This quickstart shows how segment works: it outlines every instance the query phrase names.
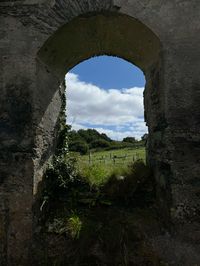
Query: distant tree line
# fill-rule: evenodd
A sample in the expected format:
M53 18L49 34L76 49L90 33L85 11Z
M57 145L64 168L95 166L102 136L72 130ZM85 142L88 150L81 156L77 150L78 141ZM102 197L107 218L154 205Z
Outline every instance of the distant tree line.
M145 138L140 141L138 141L133 137L127 137L125 138L121 141L117 141L113 140L110 138L104 133L99 133L97 130L93 129L81 129L77 131L73 130L70 130L68 134L69 142L69 151L78 152L82 154L86 154L91 150L109 150L132 147L140 146L144 146Z

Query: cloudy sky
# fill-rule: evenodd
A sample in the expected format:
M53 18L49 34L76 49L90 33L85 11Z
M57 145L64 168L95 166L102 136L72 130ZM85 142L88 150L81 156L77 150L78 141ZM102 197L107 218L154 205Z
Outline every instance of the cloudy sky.
M137 68L126 61L115 57L101 56L83 62L75 67L66 75L67 95L67 123L72 125L75 130L82 128L93 128L102 133L106 133L110 137L116 140L120 140L128 136L133 136L139 139L147 130L144 122L143 93L145 81L143 73Z

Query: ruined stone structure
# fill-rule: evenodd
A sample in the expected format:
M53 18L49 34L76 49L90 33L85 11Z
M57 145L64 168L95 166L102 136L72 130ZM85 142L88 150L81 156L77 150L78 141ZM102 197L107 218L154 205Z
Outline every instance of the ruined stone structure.
M200 237L200 180L200 77L199 73L200 65L200 0L12 0L0 0L0 86L1 90L0 105L0 265L30 265L30 258L33 240L35 217L33 210L34 203L38 193L38 187L47 161L52 154L56 135L56 125L61 103L59 92L59 87L64 78L65 73L78 63L93 56L107 54L121 57L137 65L146 75L146 86L144 94L145 117L149 130L148 162L153 169L157 186L157 198L163 223L172 234L153 241L162 255L168 249L169 264L175 261L177 256L191 256L190 265L200 265L199 249Z

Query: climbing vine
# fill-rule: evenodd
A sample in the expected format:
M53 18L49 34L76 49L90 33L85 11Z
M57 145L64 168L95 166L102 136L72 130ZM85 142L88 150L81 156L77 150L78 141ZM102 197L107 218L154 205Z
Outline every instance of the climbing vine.
M66 104L65 87L64 83L60 88L61 108L58 120L58 132L55 153L44 174L44 186L42 196L42 203L40 208L41 212L46 205L53 201L61 194L65 193L70 185L74 181L77 174L76 171L75 163L74 159L70 158L68 148L68 133L71 127L66 124Z

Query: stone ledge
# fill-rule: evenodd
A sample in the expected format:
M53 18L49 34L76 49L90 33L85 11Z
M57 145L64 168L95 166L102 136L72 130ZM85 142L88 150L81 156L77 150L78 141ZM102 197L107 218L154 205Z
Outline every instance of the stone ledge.
M1 0L0 5L1 6L9 6L24 5L34 5L47 3L51 4L55 2L55 0L14 0L10 1L6 0Z

